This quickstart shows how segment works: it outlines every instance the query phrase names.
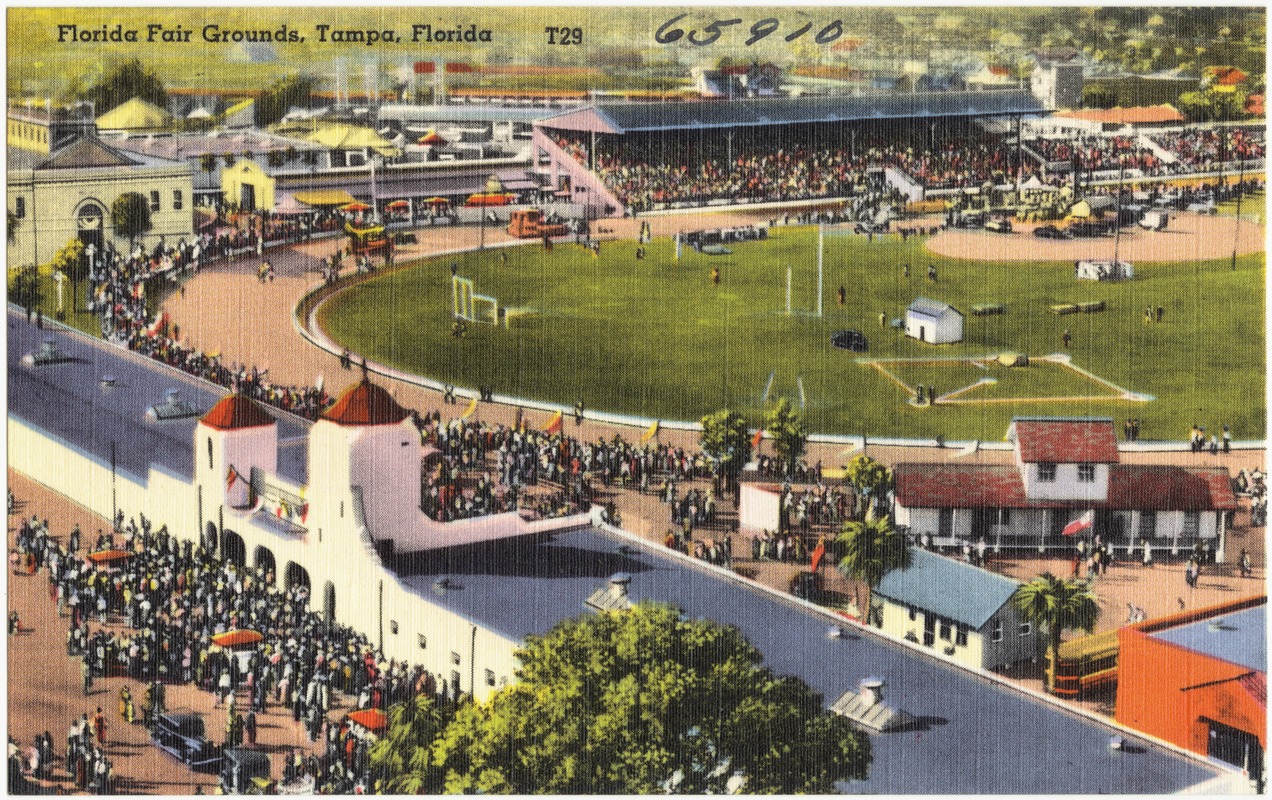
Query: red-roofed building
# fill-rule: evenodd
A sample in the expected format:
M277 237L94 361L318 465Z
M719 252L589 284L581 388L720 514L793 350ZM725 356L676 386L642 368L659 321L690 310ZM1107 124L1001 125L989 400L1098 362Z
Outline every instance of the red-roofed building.
M896 521L917 536L931 535L935 545L948 547L983 538L996 549L1069 549L1073 540L1062 535L1064 527L1090 510L1094 521L1089 531L1122 552L1141 552L1146 545L1158 553L1179 554L1202 541L1223 561L1227 514L1237 507L1227 468L1166 466L1120 464L1112 419L1016 418L1008 430L1007 439L1015 444L1015 465L901 463L894 466Z
M1100 124L1107 130L1113 130L1125 125L1144 126L1154 126L1177 125L1186 121L1181 113L1169 103L1162 105L1105 109L1062 110L1055 113L1056 117L1086 121Z

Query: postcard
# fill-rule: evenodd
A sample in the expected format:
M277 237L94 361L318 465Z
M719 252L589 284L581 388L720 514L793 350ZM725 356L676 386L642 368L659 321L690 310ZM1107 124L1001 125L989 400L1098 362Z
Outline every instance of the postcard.
M11 793L1057 794L1254 793L1266 785L1266 9L1258 6L1152 7L670 6L232 7L10 7L7 12L8 789Z

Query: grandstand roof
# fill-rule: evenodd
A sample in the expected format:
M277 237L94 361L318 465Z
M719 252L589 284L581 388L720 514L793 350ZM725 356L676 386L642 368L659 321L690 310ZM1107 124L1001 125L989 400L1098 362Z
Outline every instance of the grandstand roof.
M1026 91L1011 90L812 97L782 97L710 102L602 103L550 117L537 124L550 128L620 134L632 132L745 127L872 120L944 117L972 117L1014 114L1037 114L1046 110L1033 95Z

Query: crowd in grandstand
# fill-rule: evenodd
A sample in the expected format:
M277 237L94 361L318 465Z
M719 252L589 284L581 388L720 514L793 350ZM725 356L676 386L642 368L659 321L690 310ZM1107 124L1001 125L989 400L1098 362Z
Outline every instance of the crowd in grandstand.
M1137 135L1085 135L1074 138L1032 138L1019 154L1009 139L981 132L948 132L924 144L864 135L851 143L795 144L780 148L740 145L728 156L720 156L717 145L693 149L672 141L666 147L649 145L646 155L637 144L620 148L601 140L592 155L585 141L559 133L554 139L557 145L584 166L593 155L595 171L621 200L636 211L675 205L701 205L713 200L776 201L861 195L873 189L867 177L885 166L902 172L929 191L977 187L989 181L999 186L1030 178L1046 163L1076 163L1082 172L1111 172L1123 168L1151 176L1218 170L1223 162L1264 158L1263 132L1252 128L1189 129L1152 135L1152 142L1176 158L1172 163Z

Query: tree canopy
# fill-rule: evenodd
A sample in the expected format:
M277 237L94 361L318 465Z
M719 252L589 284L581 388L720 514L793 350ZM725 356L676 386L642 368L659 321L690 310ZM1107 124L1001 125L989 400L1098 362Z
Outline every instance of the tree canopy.
M764 426L773 439L774 447L785 463L788 476L792 473L797 462L804 452L808 437L806 423L802 412L794 408L789 399L782 397L765 413Z
M116 198L111 207L111 223L116 234L131 241L149 231L152 226L149 201L141 194L136 192L127 192Z
M821 698L798 679L776 676L761 664L761 655L736 629L709 622L684 620L673 608L643 603L628 611L596 615L562 623L546 635L529 637L522 652L518 683L500 690L487 703L462 706L434 748L434 763L444 771L443 791L578 794L716 793L739 789L748 793L828 792L838 780L865 778L870 760L870 741L844 718L824 711Z
M295 74L277 81L254 102L254 122L259 128L279 122L293 106L308 107L311 96L318 84L318 80L315 76L303 74Z
M83 93L83 98L93 102L97 113L101 114L113 109L134 98L139 98L163 108L167 105L167 94L163 82L151 68L143 64L141 60L135 58L119 64L113 71L104 75Z
M1100 612L1098 603L1088 584L1075 578L1061 579L1046 571L1027 583L1021 585L1014 596L1014 602L1026 620L1046 630L1048 638L1048 652L1049 666L1047 683L1049 690L1054 691L1056 659L1064 630L1076 628L1089 632L1093 631Z
M721 473L732 482L736 480L746 463L750 460L751 450L751 439L745 419L741 414L727 409L723 409L705 416L700 420L703 428L700 440L700 447L706 455L717 461Z
M891 486L892 478L891 471L884 465L861 452L846 465L846 476L856 491L867 499L866 514L871 517L876 503L885 495Z

